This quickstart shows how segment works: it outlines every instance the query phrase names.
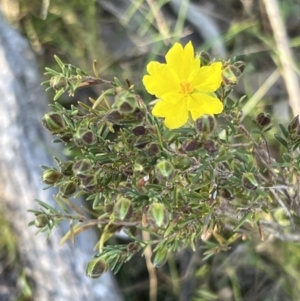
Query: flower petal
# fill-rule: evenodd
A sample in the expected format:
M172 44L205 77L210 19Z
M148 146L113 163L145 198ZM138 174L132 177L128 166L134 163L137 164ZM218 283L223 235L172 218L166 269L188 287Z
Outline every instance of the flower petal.
M171 103L167 101L161 100L155 105L152 111L152 114L157 117L165 117L164 123L166 127L170 129L174 129L178 128L182 126L186 123L188 119L187 100L188 99L184 98L175 103Z
M195 76L198 72L200 68L200 62L199 58L195 58L194 49L192 44L190 40L183 49L183 47L181 44L177 43L176 42L166 55L166 61L168 66L173 69L178 76L181 81L188 81L191 75Z
M179 90L180 85L179 80L177 76L172 69L167 66L166 64L162 64L157 62L152 61L147 66L147 70L149 74L144 76L142 81L146 89L149 93L154 95L160 99L164 94L175 91Z
M200 92L213 92L217 90L220 86L222 81L222 63L220 62L215 62L217 63L213 63L209 66L207 66L201 67L198 73L195 77L191 82L195 89L199 91Z
M188 101L188 112L189 110L194 121L203 115L207 114L208 115L212 115L221 113L223 110L223 103L216 97L207 94L199 93L194 93L189 96Z

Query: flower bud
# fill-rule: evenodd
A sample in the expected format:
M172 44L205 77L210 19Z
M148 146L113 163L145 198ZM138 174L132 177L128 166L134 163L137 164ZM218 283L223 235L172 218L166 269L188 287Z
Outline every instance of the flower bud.
M232 194L228 189L224 188L222 188L220 193L221 197L223 197L225 199L231 200L233 198Z
M87 146L95 144L97 141L97 139L93 132L89 129L85 127L79 127L76 133L74 134L73 139L75 144L79 147Z
M138 103L136 98L134 95L127 91L124 91L120 92L116 95L115 100L116 106L119 112L124 114L128 114L133 113L138 106Z
M256 179L254 175L251 173L244 173L242 176L242 184L245 189L252 190L256 190L258 188L258 184Z
M127 246L127 252L132 253L130 254L134 254L140 251L141 249L141 247L139 243L135 242L130 242Z
M52 185L58 182L63 176L60 172L53 168L54 169L49 169L44 171L42 176L42 180L45 184Z
M233 65L229 65L223 69L222 72L222 78L225 85L233 85L237 84L238 80L241 75L241 72L239 68Z
M163 266L165 263L167 259L168 255L168 249L166 248L161 248L163 249L159 249L156 253L153 261L153 266L158 268L159 267Z
M64 197L68 198L72 196L76 191L77 187L76 183L75 183L72 181L67 181L64 183L59 188L59 193Z
M105 115L105 119L113 124L117 124L121 123L124 119L123 113L122 115L119 111L115 110L110 111L108 114Z
M139 123L143 121L146 116L146 111L144 109L136 108L134 112L133 113L134 119L135 117L135 122L138 122Z
M210 63L211 59L209 54L207 52L203 51L201 51L199 55L201 66L206 66Z
M130 200L126 198L122 197L121 197L114 206L114 210L113 210L115 217L123 221L124 220L128 219L131 217L133 210L132 204Z
M198 133L202 135L207 135L211 134L214 130L216 126L216 122L214 117L211 115L203 115L202 117L198 118L195 122L195 127Z
M86 274L88 277L95 278L99 278L102 274L106 272L108 268L106 263L101 257L97 257L93 259L87 264L86 270Z
M263 113L258 114L256 118L256 121L258 125L262 128L266 127L267 126L271 123L271 118L269 114L266 114L262 112Z
M63 88L66 88L68 83L67 78L65 76L59 75L55 75L50 78L50 85L53 89L57 91Z
M183 142L181 147L184 152L191 152L197 150L199 147L199 143L198 141L194 139L189 139L189 138L187 139Z
M239 69L241 73L243 73L246 66L246 63L242 61L238 61L233 64L233 65Z
M109 214L113 213L114 205L113 203L107 203L106 205L105 203L104 210L105 212Z
M73 171L72 169L74 162L72 161L67 161L63 163L62 163L60 167L61 173L66 176L70 176L73 175Z
M158 155L160 153L160 149L157 143L151 143L147 146L146 153L149 157L153 157Z
M294 133L297 129L299 126L299 115L298 115L296 116L295 116L288 126L288 130L290 134Z
M174 171L174 167L171 162L170 162L166 160L162 160L157 163L155 168L157 176L164 179L169 180L171 177Z
M81 186L86 192L94 192L96 188L98 183L97 178L95 175L87 176L82 176L82 174L80 178Z
M169 221L168 211L166 209L163 203L152 203L149 207L146 216L147 216L147 220L149 224L154 226L157 227L162 227L167 225Z
M212 140L205 140L203 144L203 148L206 150L209 155L213 155L217 152L218 148L214 141Z
M92 160L85 158L77 161L73 164L72 169L73 172L76 177L80 178L83 176L90 175L92 171L94 166L94 162Z
M64 132L66 128L66 124L63 118L62 114L61 114L57 112L52 112L45 114L44 117L43 116L42 121L43 126L49 130L52 134L56 134Z
M46 226L47 224L48 226L49 221L49 217L45 214L40 214L36 216L35 222L35 226L38 228L42 228Z
M132 129L132 133L136 136L142 136L146 134L147 133L147 129L143 126L136 126L136 127Z

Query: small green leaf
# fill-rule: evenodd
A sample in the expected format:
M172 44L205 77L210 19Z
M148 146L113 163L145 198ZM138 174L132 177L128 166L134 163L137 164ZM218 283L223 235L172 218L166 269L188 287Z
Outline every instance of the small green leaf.
M58 56L54 55L54 57L56 61L62 70L63 68L64 70L64 66L65 67L63 62L60 60ZM49 69L51 70L52 69L48 68ZM47 68L46 70L48 71Z
M282 124L280 122L279 126L281 130L283 135L284 135L285 138L288 138L289 134L288 132Z
M289 149L288 145L286 140L285 140L280 136L278 134L274 134L274 136L279 142L281 144L286 148Z
M234 226L233 232L236 232L247 220L252 213L250 212L246 214L238 223L235 227Z

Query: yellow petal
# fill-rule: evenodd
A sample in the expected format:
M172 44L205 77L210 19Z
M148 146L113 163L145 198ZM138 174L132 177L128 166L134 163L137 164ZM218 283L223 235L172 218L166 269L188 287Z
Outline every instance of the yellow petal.
M194 93L189 96L188 101L188 112L189 110L194 121L203 115L207 114L208 115L220 114L223 110L223 103L216 97L209 95L201 93Z
M182 126L186 123L188 119L187 100L186 98L182 98L184 99L178 100L175 104L167 101L161 100L155 105L152 111L152 114L157 117L163 117L165 118L164 123L166 127L170 129L174 129L178 128Z
M217 90L220 86L222 81L222 75L221 77L222 71L221 72L222 67L222 63L221 62L217 62L207 66L201 67L198 73L195 78L191 82L195 89L200 92L213 92Z
M159 98L160 98L165 94L170 92L179 90L180 85L179 80L177 76L172 69L167 66L166 64L162 64L158 62L150 62L147 66L147 70L149 74L144 76L142 81L146 89L149 93L154 95Z
M189 77L193 74L198 73L200 66L200 62L199 58L195 58L193 45L192 45L191 41L186 44L185 48L180 44L176 42L166 55L166 61L168 66L173 69L178 76L181 81L188 81Z

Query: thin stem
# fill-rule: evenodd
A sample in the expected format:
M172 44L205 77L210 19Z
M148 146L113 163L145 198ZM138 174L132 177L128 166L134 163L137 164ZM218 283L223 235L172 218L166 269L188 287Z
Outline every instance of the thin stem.
M152 252L151 245L148 245L146 248L144 253L145 255L146 262L147 268L149 275L149 300L152 301L157 301L157 278L156 271L151 261ZM143 241L148 241L150 240L150 236L149 232L143 231L142 232Z

